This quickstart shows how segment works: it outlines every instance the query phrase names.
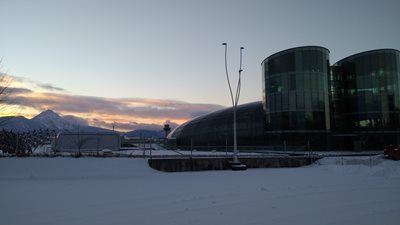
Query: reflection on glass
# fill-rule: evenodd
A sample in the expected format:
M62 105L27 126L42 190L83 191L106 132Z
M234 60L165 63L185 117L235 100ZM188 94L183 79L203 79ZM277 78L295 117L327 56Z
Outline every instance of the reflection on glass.
M265 72L265 80L269 80L269 85L265 90L265 99L270 101L269 108L266 109L267 125L267 130L302 130L306 129L315 130L327 130L325 123L326 117L330 118L330 112L324 110L329 110L328 103L323 99L328 98L328 79L329 73L328 69L329 61L329 50L319 47L301 47L280 52L266 59L262 65ZM317 116L318 121L310 121L313 117L313 111L323 113L317 114L322 116L321 119ZM306 117L304 111L307 111L308 119ZM319 121L322 126L316 125Z

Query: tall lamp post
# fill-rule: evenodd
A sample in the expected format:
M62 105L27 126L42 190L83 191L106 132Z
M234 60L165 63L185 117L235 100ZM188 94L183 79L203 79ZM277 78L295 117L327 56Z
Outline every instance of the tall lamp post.
M238 159L237 138L236 119L236 115L237 107L240 95L241 85L241 74L243 70L242 69L242 52L244 48L240 46L240 63L239 72L238 70L239 76L238 81L236 89L235 96L234 97L228 73L227 58L227 43L223 43L221 44L225 46L225 66L226 76L230 93L231 97L233 112L233 142L234 140L233 147L233 161L231 164L231 169L234 170L245 170L247 169L246 165L242 164Z

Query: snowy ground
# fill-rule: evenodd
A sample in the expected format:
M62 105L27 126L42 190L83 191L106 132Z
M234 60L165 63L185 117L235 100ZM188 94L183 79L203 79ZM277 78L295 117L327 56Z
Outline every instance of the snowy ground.
M400 163L379 157L335 158L322 159L318 164L302 168L254 169L239 172L221 171L166 173L153 170L147 166L147 160L136 158L0 158L0 224L15 225L21 224L36 225L72 224L76 225L105 224L121 225L144 224L174 224L293 224L317 225L328 224L373 224L398 225L400 220Z

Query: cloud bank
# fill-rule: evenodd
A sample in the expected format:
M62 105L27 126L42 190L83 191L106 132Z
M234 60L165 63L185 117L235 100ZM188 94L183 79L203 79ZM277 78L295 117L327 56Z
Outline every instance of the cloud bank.
M211 104L197 104L174 100L135 98L112 98L89 96L74 95L67 93L64 89L53 86L49 84L40 84L47 91L43 92L39 92L25 87L8 87L7 105L16 106L40 112L49 109L53 110L63 115L71 115L71 119L79 120L83 118L88 125L110 128L114 125L116 129L123 130L148 129L162 129L162 125L167 122L173 125L179 124L198 116L224 108L222 106ZM26 81L26 79L18 77L19 80Z

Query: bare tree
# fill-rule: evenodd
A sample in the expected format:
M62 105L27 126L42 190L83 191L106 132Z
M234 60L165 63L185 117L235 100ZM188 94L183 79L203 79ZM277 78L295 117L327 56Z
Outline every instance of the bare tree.
M11 82L11 79L5 74L0 72L0 104L3 104L5 102L6 90L9 86Z
M4 73L1 72L1 67L2 59L0 59L0 115L3 113L6 107L6 103L7 95L8 95L6 91L7 89L10 85L12 80L11 79L11 78ZM4 120L0 120L0 124L6 121Z

